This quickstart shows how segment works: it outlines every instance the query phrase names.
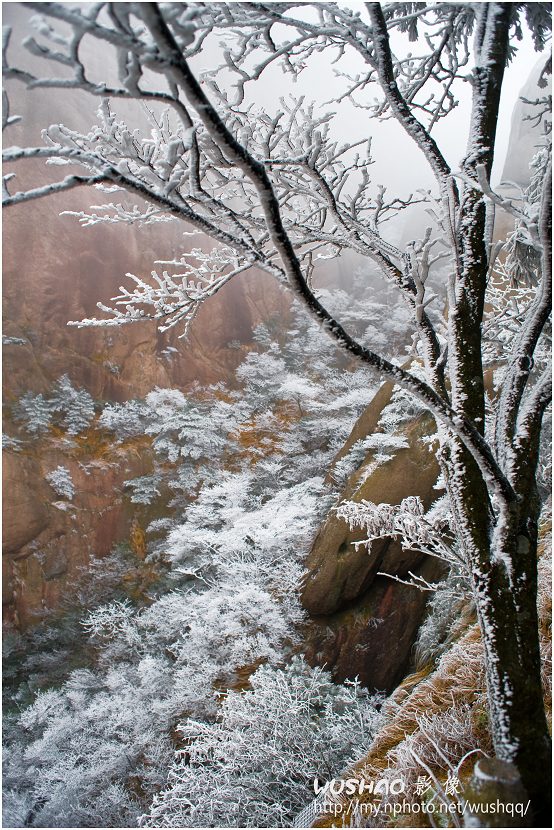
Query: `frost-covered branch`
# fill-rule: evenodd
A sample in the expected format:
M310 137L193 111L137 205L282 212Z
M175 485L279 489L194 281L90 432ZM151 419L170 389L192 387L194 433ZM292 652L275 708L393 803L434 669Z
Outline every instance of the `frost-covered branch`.
M421 123L416 119L399 89L395 78L386 21L380 3L366 3L371 18L376 57L381 87L391 108L399 122L422 150L443 190L451 175L450 168L439 149L435 141Z
M62 180L51 184L36 188L32 188L25 191L20 191L10 194L7 188L6 182L8 177L3 177L3 194L2 205L6 207L41 198L76 188L77 187L94 185L106 181L106 176L100 174L95 176L88 176L71 175L66 177Z
M552 301L552 244L551 240L552 228L552 164L549 152L546 157L546 168L543 173L540 166L537 173L544 181L538 221L538 233L540 241L541 265L541 276L538 290L535 299L530 303L526 312L523 324L511 350L507 369L497 405L496 434L497 451L502 459L509 458L511 443L515 432L517 419L524 393L532 371L537 344L551 313Z
M165 269L160 276L157 271L151 271L152 283L148 283L133 274L126 274L137 286L131 291L120 286L121 294L112 299L113 307L98 302L98 308L111 315L113 319L84 319L80 321L71 321L67 324L78 328L92 327L118 326L142 320L162 320L158 327L161 332L166 331L179 323L183 325L183 332L178 336L185 337L202 304L216 293L234 277L250 268L251 262L238 263L235 252L229 249L215 249L209 254L194 248L190 253L183 254L181 264L186 267L186 272L171 275ZM198 265L188 262L189 258L197 261ZM145 310L153 307L153 312Z
M457 570L464 569L463 560L455 547L450 529L447 515L439 509L432 510L426 513L420 499L416 497L407 497L398 506L382 503L378 505L364 500L360 502L345 501L336 508L337 516L346 521L351 529L363 529L367 534L367 538L356 542L356 546L367 545L370 550L372 540L391 537L397 539L404 550L422 553L442 559ZM446 543L449 536L452 543Z
M377 572L377 575L385 577L399 583L410 587L414 587L423 592L433 592L437 591L438 583L430 583L421 576L409 571L408 575L411 579L403 579L396 575L390 574L383 572Z

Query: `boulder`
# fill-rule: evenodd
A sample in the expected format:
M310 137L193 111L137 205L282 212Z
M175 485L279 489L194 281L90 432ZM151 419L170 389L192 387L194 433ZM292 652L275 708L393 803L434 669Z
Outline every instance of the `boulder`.
M374 542L369 553L364 546L356 548L354 543L364 538L364 530L353 531L332 511L318 534L305 564L307 571L302 591L302 603L311 615L331 614L365 593L379 570L402 576L418 564L418 557L402 551L398 543L387 539ZM364 500L379 503L399 504L408 495L418 495L426 508L439 496L434 488L439 470L435 457L423 440L434 432L434 422L430 415L423 414L403 429L408 446L397 451L392 458L374 469L376 451L369 452L360 467L350 477L339 501L347 499L358 502ZM383 407L388 400L382 395Z
M334 678L341 681L358 678L363 685L372 690L391 693L410 670L412 647L424 617L427 595L414 587L410 587L383 576L377 576L362 596L348 607L330 615L313 618L307 626L305 636L307 645L306 658L310 663L332 668ZM411 569L413 573L431 581L441 577L444 567L439 560L427 556L418 567Z
M366 537L363 530L352 531L332 510L318 534L306 561L306 571L301 592L302 604L312 617L305 631L306 655L310 662L331 668L337 681L356 677L368 688L391 692L409 669L411 650L425 611L427 593L378 573L404 578L411 572L433 582L445 572L445 566L440 560L402 549L396 540L384 539L373 542L370 549L354 544ZM427 439L435 431L434 419L427 413L422 413L399 430L406 443L386 461L376 466L376 450L369 451L359 468L349 477L339 501L346 500L398 504L407 496L419 496L426 509L440 495L435 488L439 467ZM391 399L392 385L387 383L382 387L358 421L337 460L341 458L356 441L375 431L382 411Z

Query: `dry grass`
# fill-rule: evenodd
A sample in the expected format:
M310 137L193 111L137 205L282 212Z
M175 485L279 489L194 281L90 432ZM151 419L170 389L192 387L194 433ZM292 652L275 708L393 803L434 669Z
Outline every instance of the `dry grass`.
M414 760L412 751L431 768L439 781L446 780L450 768L436 750L438 745L453 767L470 750L478 746L485 752L491 752L490 737L486 727L485 684L483 665L483 652L478 626L474 623L440 660L435 670L430 673L429 667L407 677L386 702L384 708L385 724L375 739L367 755L350 770L347 777L362 778L369 782L385 777L392 778L401 777L406 784L407 800L418 776L426 773ZM314 825L320 827L341 826L341 819L326 814ZM357 797L361 803L375 800L372 794ZM348 813L348 806L345 802L344 813Z

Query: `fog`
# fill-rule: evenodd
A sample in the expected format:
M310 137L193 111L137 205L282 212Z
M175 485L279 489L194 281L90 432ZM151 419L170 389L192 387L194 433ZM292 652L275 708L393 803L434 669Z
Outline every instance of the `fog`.
M313 101L325 112L337 113L332 123L334 134L339 141L351 141L371 137L373 157L375 161L373 183L384 185L403 198L418 188L433 187L433 177L421 152L394 119L384 121L370 118L368 113L347 100L337 103L346 86L345 75L353 76L364 69L361 59L353 50L348 51L335 66L331 63L337 53L328 50L312 55L297 78L283 73L280 66L269 67L260 80L246 84L246 98L269 113L279 112L279 97L305 96L306 103ZM537 65L544 65L545 53L536 53L529 31L524 27L522 42L514 41L517 52L505 72L496 142L496 153L492 179L494 185L500 182L507 154L512 116L523 86ZM454 88L460 104L446 117L436 124L431 132L453 170L457 170L466 150L471 103L471 86L469 81L460 81ZM425 52L427 47L422 37L415 43L410 43L406 36L396 33L391 41L398 57ZM219 62L218 50L212 40L202 55L194 60L199 72L207 71ZM360 103L381 97L374 83L361 95L356 96ZM364 3L347 2L341 5L360 11L362 18L367 17ZM294 15L299 18L309 16L295 8Z
M381 95L375 83L355 95L357 107L348 98L340 100L347 85L347 77L364 71L364 65L359 55L351 49L335 64L336 53L332 48L312 54L299 74L284 73L280 65L271 65L258 81L246 83L244 105L251 104L259 111L275 114L282 108L280 101L304 96L305 104L315 102L318 113L332 113L331 133L340 143L371 139L372 160L370 188L377 192L377 187L384 184L390 197L406 199L421 189L434 189L435 183L429 166L420 149L394 119L384 120L371 117L365 106ZM60 104L67 127L85 129L94 122L98 100L77 91L71 91L68 96L76 101L74 124L67 116L68 105L61 106L68 93L54 89L27 91L20 83L9 83L12 111L16 113L19 102L27 113L26 122L13 128L8 140L22 144L40 141L35 122L33 137L29 135L29 101L34 98L42 115L47 102L49 124L61 119L55 112ZM537 64L545 60L535 52L529 32L525 29L522 42L516 42L516 56L507 69L502 92L501 110L497 133L497 148L492 180L495 187L501 180L508 149L514 109L523 85ZM456 108L434 126L432 134L453 170L458 170L466 150L471 106L471 84L461 79L456 85L455 92L459 102ZM29 18L36 13L23 5L7 4L4 9L5 22L15 25L11 49L18 62L42 74L49 74L50 68L46 62L27 54L19 47L22 37L33 29L24 17ZM97 42L93 43L84 38L83 46L90 78L110 82L117 78L112 49L108 47L100 54ZM403 212L399 218L382 226L382 234L396 244L408 234L418 235L427 222L417 206ZM209 72L223 62L221 35L206 39L202 52L191 62L198 76ZM144 108L136 102L114 101L113 109L134 128L150 129ZM392 48L398 56L416 55L428 49L421 32L418 42L409 43L406 35L394 34ZM227 86L230 100L234 96L228 71L218 76L219 85ZM291 15L310 17L309 6L302 6L290 11ZM367 16L364 4L349 2L349 7ZM228 34L224 46L232 45L233 35ZM152 84L159 85L159 76L155 76ZM59 74L61 68L57 65L52 74Z

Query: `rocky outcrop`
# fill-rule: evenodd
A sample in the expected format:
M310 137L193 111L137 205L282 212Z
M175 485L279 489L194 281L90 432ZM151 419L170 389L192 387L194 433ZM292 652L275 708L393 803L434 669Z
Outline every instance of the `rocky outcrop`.
M35 451L4 452L4 483L3 594L4 617L7 624L23 630L39 621L46 610L58 609L70 587L89 564L92 557L100 558L109 553L115 543L126 541L134 551L137 534L146 520L145 511L122 496L122 484L127 479L150 472L151 462L148 446L138 446L136 442L110 448L109 457L103 453L101 443L92 450L85 440L69 453L52 441ZM57 495L45 476L62 465L69 473L75 492L73 498Z
M536 116L540 108L532 103L551 94L551 57L544 53L537 61L530 75L521 88L512 113L509 137L509 143L502 175L502 182L514 182L526 189L529 183L529 164L540 146L544 146L544 124L537 123ZM548 109L546 104L543 109Z
M404 585L378 573L407 578L409 571L431 581L441 574L443 566L439 560L403 550L398 542L388 539L374 541L369 552L365 546L356 547L355 543L365 537L363 531L352 531L332 510L318 534L306 562L306 573L302 591L302 604L313 618L307 630L307 658L313 662L332 666L337 679L358 677L368 687L390 692L402 678L408 669L411 649L425 610L426 595L413 587ZM374 451L369 452L360 466L349 478L340 500L369 501L376 503L399 504L406 496L419 496L426 508L439 496L434 488L439 472L435 457L425 440L434 430L434 422L428 414L422 414L401 429L408 446L398 450L386 461L376 466ZM346 447L374 431L382 410L390 400L391 384L385 384L356 424Z
M43 531L48 523L48 511L37 490L36 484L40 479L40 466L36 459L18 453L5 452L3 459L2 469L3 489L3 533L2 543L3 553L14 556Z

